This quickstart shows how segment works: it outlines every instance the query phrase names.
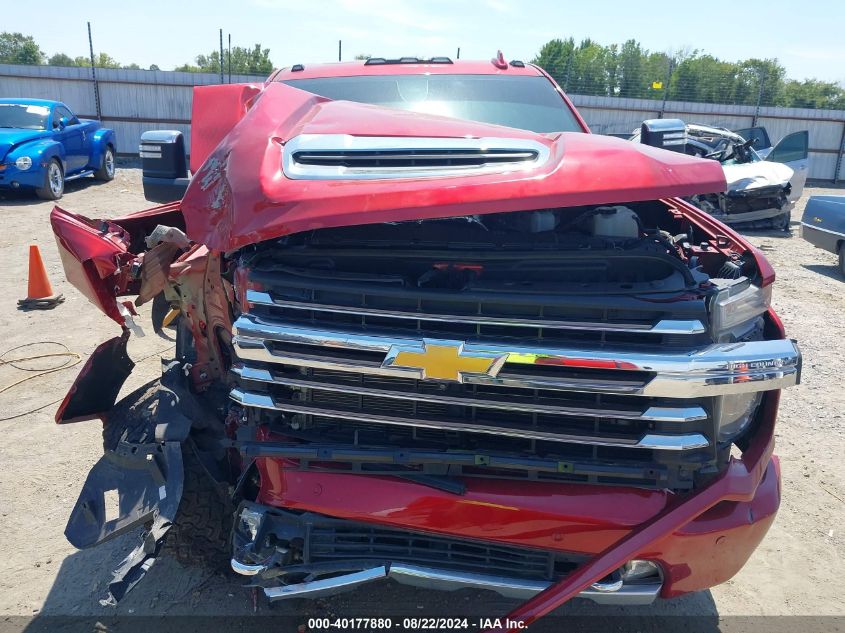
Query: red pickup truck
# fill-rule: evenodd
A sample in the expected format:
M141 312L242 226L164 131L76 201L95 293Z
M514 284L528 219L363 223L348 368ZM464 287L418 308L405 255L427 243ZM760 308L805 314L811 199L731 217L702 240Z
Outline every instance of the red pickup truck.
M91 220L57 207L50 216L67 276L90 300L120 325L122 334L97 348L57 413L57 422L103 419L105 454L91 472L65 532L73 545L86 548L143 524L143 541L117 572L110 591L116 601L136 582L164 546L183 560L223 561L274 600L319 596L386 579L434 589L483 588L526 600L509 618L527 624L575 596L606 604L643 604L714 586L734 576L764 537L779 507L780 479L773 438L780 390L799 381L802 356L770 306L774 272L762 254L735 232L686 202L684 198L726 189L719 163L592 133L561 89L539 67L499 57L489 62L377 58L355 63L295 66L275 72L264 84L196 88L190 154L193 175L182 200L112 220ZM152 301L153 329L175 328L176 358L164 368L161 380L115 405L115 398L133 365L125 352L136 305ZM141 146L145 161L165 160L175 152L166 135ZM106 493L118 490L118 517L107 520Z

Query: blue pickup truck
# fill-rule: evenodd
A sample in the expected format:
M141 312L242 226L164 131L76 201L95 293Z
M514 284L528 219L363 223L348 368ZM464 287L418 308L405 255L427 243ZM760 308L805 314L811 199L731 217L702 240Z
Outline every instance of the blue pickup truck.
M801 224L801 234L803 238L815 246L822 249L838 255L840 272L845 276L845 196L823 195L810 197L803 213Z
M56 200L62 197L66 181L92 175L98 180L109 181L115 177L115 131L102 127L98 121L78 118L65 104L55 101L35 99L0 99L0 189L30 189L43 199Z

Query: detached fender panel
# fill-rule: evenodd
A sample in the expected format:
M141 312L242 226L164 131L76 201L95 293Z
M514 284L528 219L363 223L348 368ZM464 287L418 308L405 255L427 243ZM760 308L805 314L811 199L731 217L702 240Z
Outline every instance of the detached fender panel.
M114 572L107 598L100 604L114 604L138 583L153 564L161 549L164 537L176 519L184 488L183 444L188 437L195 417L202 419L201 404L190 394L183 366L176 361L164 367L160 386L152 436L146 428L141 436L124 434L114 450L107 450L90 472L68 521L65 534L69 542L77 548L90 548L134 529L144 527L138 544ZM104 355L125 345L119 337L101 346ZM121 420L116 419L111 422L121 424ZM139 438L128 442L127 437Z
M127 292L130 283L129 266L135 256L129 253L130 240L126 231L119 226L107 221L97 221L54 207L50 219L67 279L108 316L121 325L125 325L125 308L121 309L116 297Z
M117 536L160 516L166 518L169 527L175 517L182 494L183 474L181 442L173 442L138 444L121 443L115 451L107 451L90 472L67 524L65 535L70 543L80 549L91 547ZM106 494L111 491L117 491L119 510L116 517L109 519L106 504Z
M99 345L88 359L56 412L55 421L60 424L93 419L104 416L114 405L119 391L134 368L134 364L127 354L128 330L125 330L123 335L109 340Z

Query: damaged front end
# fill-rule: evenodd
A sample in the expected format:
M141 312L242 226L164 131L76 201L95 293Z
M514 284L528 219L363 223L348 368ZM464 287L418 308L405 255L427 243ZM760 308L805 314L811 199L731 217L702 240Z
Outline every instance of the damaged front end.
M513 620L531 621L576 595L602 603L643 604L712 586L733 576L767 532L780 502L777 463L771 456L778 391L799 381L801 356L769 307L774 272L738 235L678 198L726 190L719 164L582 133L547 135L325 99L279 84L270 85L197 172L182 202L103 223L56 209L51 217L69 279L125 331L97 350L58 413L58 422L100 417L108 429L121 416L111 406L132 366L125 351L134 307L152 301L155 327L176 324L176 360L166 366L145 433L121 433L92 472L67 529L71 542L85 548L143 524L143 540L116 573L109 601L116 601L142 576L169 537L188 525L224 534L231 565L271 600L327 595L384 578L436 589L482 588L529 600ZM220 531L207 514L185 521L195 461L239 508ZM106 498L116 490L119 510L109 517Z
M232 569L238 573L251 578L251 586L260 587L270 602L296 598L312 598L334 595L380 580L389 578L401 584L436 590L485 589L511 599L529 599L550 587L554 581L570 573L587 558L562 552L532 550L380 527L365 523L336 519L317 514L293 512L244 501L234 515ZM662 584L658 567L648 561L633 560L578 593L578 597L602 604L648 605L658 597ZM353 550L361 552L360 556L351 556Z
M724 193L695 196L693 200L698 206L724 223L738 230L751 230L772 229L788 231L791 211L801 191L793 191L792 180L796 172L785 164L763 160L753 149L754 139L747 139L726 129L691 124L686 127L688 151L696 155L717 160L722 164L728 188Z
M792 170L783 165L773 163L758 162L746 164L724 165L729 190L721 194L708 194L694 197L692 202L721 221L739 230L759 230L764 229L789 230L791 211L795 204L791 200L791 184Z
M184 487L183 451L203 452L190 436L192 427L206 438L222 435L222 424L213 398L198 397L195 385L208 384L209 366L220 356L194 344L191 329L205 330L208 320L204 299L215 297L205 293L205 274L208 266L207 251L193 247L182 232L181 213L176 205L168 205L113 221L92 220L56 207L50 217L67 277L96 306L122 326L122 334L99 345L91 355L56 412L56 422L61 424L101 418L104 425L104 454L89 473L64 532L70 544L82 549L93 547L132 530L144 527L139 543L115 571L104 604L115 604L139 581L154 562L179 509ZM116 406L116 398L135 365L126 352L131 330L144 334L133 320L136 307L152 301L153 329L158 332L168 323L176 328L177 359L164 365L157 386L146 389L146 399L138 405L136 391ZM197 457L213 473L218 455ZM119 298L131 294L138 295L133 303ZM194 376L206 378L195 384Z

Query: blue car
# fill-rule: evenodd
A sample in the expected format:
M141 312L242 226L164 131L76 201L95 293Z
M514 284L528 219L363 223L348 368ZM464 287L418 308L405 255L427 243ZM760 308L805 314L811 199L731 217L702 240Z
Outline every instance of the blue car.
M63 196L65 181L92 175L98 180L111 181L115 173L115 134L113 130L101 127L98 121L78 118L65 104L55 101L35 99L0 99L0 189L31 189L42 199L56 200Z

